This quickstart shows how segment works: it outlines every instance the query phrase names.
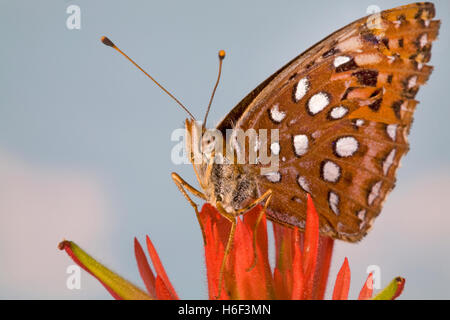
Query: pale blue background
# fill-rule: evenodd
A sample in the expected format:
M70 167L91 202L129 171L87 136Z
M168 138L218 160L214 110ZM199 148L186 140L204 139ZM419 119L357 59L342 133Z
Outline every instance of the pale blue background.
M100 187L106 214L96 218L95 209L90 216L70 214L77 222L75 227L48 218L46 209L38 220L45 224L33 231L37 236L27 238L26 228L33 228L27 218L37 212L15 210L15 204L0 213L0 228L12 232L0 247L0 298L109 298L109 293L83 272L81 290L67 290L65 268L72 262L55 247L64 235L76 241L91 254L127 278L142 286L134 261L133 237L151 236L181 298L206 298L206 285L201 236L193 211L172 182L169 172L176 171L196 186L191 166L175 166L170 159L172 131L181 126L186 115L161 91L114 51L98 42L102 35L107 35L186 104L198 118L203 115L217 73L217 50L227 50L222 79L210 116L210 124L216 123L246 94L290 59L335 30L364 15L369 5L377 5L383 9L403 5L404 1L102 1L10 1L0 0L0 151L30 168L46 168L45 172L64 169L76 175L80 172L94 179ZM417 97L420 101L410 139L411 149L398 176L399 180L371 234L359 245L337 244L330 277L333 281L344 256L348 256L352 270L351 298L355 298L366 277L366 266L373 264L381 266L383 286L396 275L406 276L407 286L403 298L450 298L448 204L450 183L449 118L449 1L435 1L438 16L442 21L440 40L434 45L432 62L435 70L427 86L423 87ZM68 30L65 25L66 9L71 3L81 6L81 30ZM425 199L436 201L431 209L413 212ZM94 219L98 228L85 239L82 232ZM26 207L30 190L26 188L19 203ZM41 241L40 234L50 239L50 245ZM422 224L428 214L433 217L431 222ZM7 225L13 218L18 229ZM420 197L422 188L430 197ZM54 214L65 216L65 209ZM14 282L22 276L28 281Z

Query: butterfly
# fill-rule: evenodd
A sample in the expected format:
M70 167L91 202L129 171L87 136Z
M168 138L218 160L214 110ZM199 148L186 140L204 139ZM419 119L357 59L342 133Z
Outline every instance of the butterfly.
M434 20L435 10L432 3L416 3L381 12L358 20L335 32L292 60L253 90L215 128L225 134L226 130L279 129L279 141L271 146L280 156L279 170L263 175L257 175L259 164L193 164L203 191L194 193L224 211L231 212L231 216L246 211L249 197L258 202L271 197L267 210L268 218L275 222L304 229L305 225L307 192L311 195L320 216L320 233L338 239L354 242L364 237L379 214L386 196L395 187L395 175L401 159L409 149L407 138L413 119L413 114L418 102L414 99L420 86L426 82L433 68L427 64L431 56L431 44L437 38L440 21ZM187 121L187 129L191 134L194 129L193 121Z
M188 191L215 206L232 224L229 240L226 251L230 249L236 218L257 204L263 204L269 220L291 227L305 228L307 193L311 196L319 213L320 231L322 235L351 242L359 241L366 235L380 211L388 193L394 188L396 172L409 147L407 139L418 101L414 99L419 89L429 78L433 68L428 63L430 59L432 42L437 39L440 21L434 20L435 12L433 3L414 3L374 14L360 19L340 29L296 57L263 82L230 111L214 130L221 133L265 129L278 131L280 137L270 145L270 151L281 159L276 170L262 173L263 164L257 162L251 164L246 154L244 163L214 161L216 154L195 162L192 143L188 141L189 157L193 165L201 190L193 188L176 173L172 174L174 181L198 214L197 206L188 195ZM208 132L204 125L197 125L192 116L186 122L186 131L189 136L201 135ZM242 149L255 147L249 141L234 148L234 156ZM225 55L221 50L219 76L223 59ZM217 141L206 141L216 146Z

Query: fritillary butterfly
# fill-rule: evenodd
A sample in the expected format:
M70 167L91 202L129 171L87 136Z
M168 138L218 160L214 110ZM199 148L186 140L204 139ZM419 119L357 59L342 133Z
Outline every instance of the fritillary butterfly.
M376 216L380 213L383 201L395 185L395 175L401 159L409 149L407 139L417 102L414 98L420 86L426 82L433 68L427 64L431 56L431 44L437 38L440 21L434 20L435 10L432 3L416 3L380 12L374 21L373 16L362 18L337 31L292 60L245 97L222 121L216 128L224 133L228 129L279 129L279 141L274 144L281 160L278 171L263 175L255 174L259 165L213 164L204 163L194 166L204 193L203 198L217 207L227 208L227 212L240 212L248 203L248 197L257 199L270 192L271 196L267 213L271 221L304 229L307 193L311 195L319 213L321 234L352 242L358 241L366 235ZM193 130L191 121L187 121L188 132Z

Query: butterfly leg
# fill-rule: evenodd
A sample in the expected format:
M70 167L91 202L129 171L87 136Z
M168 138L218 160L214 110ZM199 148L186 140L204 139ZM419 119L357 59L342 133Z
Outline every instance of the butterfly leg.
M206 239L204 229L200 219L198 208L197 204L191 199L186 190L186 189L194 195L204 200L207 200L205 195L204 194L193 187L177 174L178 173L173 172L171 175L173 180L181 192L188 201L195 211L201 230L204 242L205 243L206 243Z

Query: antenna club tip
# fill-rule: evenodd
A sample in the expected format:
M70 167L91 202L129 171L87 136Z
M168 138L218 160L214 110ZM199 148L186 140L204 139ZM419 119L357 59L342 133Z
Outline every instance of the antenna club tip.
M225 58L226 54L224 50L220 50L218 54L219 58L219 59L223 60Z
M102 36L101 38L101 42L107 46L113 47L114 48L115 46L113 42L107 37L106 36Z

